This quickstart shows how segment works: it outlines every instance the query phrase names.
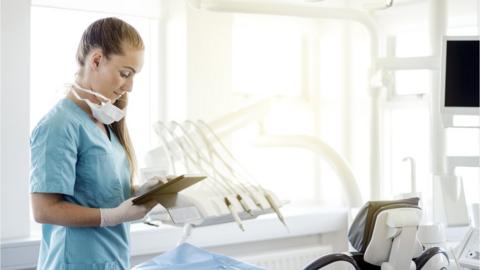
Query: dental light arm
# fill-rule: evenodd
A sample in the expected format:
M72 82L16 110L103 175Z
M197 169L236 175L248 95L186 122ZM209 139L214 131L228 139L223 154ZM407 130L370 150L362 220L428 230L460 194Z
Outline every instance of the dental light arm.
M341 180L342 186L346 193L345 199L350 207L357 207L361 206L362 202L361 194L358 185L348 164L334 149L317 138L305 135L280 135L278 136L268 136L262 137L257 140L257 144L260 146L269 147L290 147L308 149L320 155L325 158L327 162L331 165Z
M208 126L215 131L217 135L221 138L229 135L235 131L253 122L257 121L261 121L270 110L275 101L279 100L278 96L261 100L251 105L236 111L227 114L219 118L209 122Z

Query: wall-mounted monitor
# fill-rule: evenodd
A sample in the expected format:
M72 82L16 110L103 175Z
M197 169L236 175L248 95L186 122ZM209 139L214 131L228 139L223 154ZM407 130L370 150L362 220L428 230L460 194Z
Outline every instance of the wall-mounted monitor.
M443 40L442 48L441 83L441 92L440 96L441 100L441 111L444 117L444 124L448 126L452 125L451 120L454 115L480 115L480 98L479 94L480 90L479 82L480 78L479 69L480 36L446 36Z

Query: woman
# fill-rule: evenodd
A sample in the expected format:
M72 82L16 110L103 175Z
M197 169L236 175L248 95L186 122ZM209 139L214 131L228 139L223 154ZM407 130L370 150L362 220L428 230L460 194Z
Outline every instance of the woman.
M79 67L75 83L71 87L66 97L60 101L45 115L32 132L31 141L31 199L35 221L43 224L38 269L94 270L107 269L129 269L129 226L127 222L142 218L156 204L153 201L141 206L133 205L130 198L134 191L133 178L136 167L134 151L129 136L124 116L128 95L131 91L135 74L141 70L143 63L144 44L139 34L132 26L117 18L106 18L94 22L83 33L76 56Z

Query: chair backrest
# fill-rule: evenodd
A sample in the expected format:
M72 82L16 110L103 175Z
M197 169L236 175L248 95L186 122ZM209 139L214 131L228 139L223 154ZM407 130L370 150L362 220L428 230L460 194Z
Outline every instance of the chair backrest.
M422 215L421 210L417 207L406 207L402 208L394 208L383 210L377 215L372 234L363 256L363 260L371 264L380 266L382 263L391 261L392 256L400 258L409 264L413 257L420 254L423 248L416 236L416 230ZM400 237L400 234L407 234L407 229L409 226L411 235L409 237L402 239L395 247L394 240L395 238ZM401 235L404 237L407 235Z
M381 212L390 209L414 207L419 209L418 205L419 199L415 197L401 200L381 201L370 201L365 204L359 211L357 215L351 225L349 231L348 235L350 242L355 249L360 252L364 253L371 240L377 217Z

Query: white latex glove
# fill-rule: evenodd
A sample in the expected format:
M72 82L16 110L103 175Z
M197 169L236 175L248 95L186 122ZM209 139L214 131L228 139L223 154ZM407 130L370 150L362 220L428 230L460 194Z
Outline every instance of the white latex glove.
M150 203L143 205L134 205L132 201L134 197L123 202L115 208L100 208L101 218L101 227L112 226L118 225L118 224L143 218L151 209L155 206L156 202Z
M161 182L165 183L167 182L167 178L158 176L154 176L146 181L145 183L141 185L135 193L135 196L137 196L145 193L151 189L156 185Z

